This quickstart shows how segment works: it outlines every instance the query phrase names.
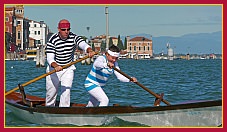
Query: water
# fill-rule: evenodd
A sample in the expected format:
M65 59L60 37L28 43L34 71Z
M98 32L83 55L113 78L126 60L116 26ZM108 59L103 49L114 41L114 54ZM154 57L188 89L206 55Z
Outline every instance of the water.
M122 72L126 73L130 76L136 77L139 82L152 91L156 93L164 93L164 99L168 101L171 104L180 103L195 100L216 100L222 98L222 60L218 59L214 60L175 60L171 61L167 60L140 60L122 59L118 61ZM155 97L136 84L132 83L124 83L117 80L113 74L104 89L110 100L110 105L114 104L140 106L152 106L154 101ZM45 68L35 68L35 61L5 61L5 87L7 92L8 91L18 86L18 82L22 84L44 74L45 74ZM88 93L84 89L83 83L92 65L81 65L81 62L76 64L77 69L75 73L74 81L71 94L71 101L78 103L87 103L89 97ZM10 110L6 109L5 127L9 127L13 126L17 127L24 126L30 127L49 126L55 127L60 125L46 125L34 124L23 121L14 116ZM45 97L45 77L25 87L25 92L29 94ZM117 119L114 119L102 126L106 126L144 126L141 124L128 122ZM74 127L71 125L66 125L66 127ZM163 103L160 105L167 105Z

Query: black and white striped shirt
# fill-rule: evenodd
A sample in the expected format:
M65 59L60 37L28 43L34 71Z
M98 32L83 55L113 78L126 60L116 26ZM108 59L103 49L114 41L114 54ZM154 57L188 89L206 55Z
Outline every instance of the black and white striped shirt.
M88 47L90 47L84 40L83 38L71 32L70 31L68 38L64 40L60 38L59 34L57 33L56 33L53 35L52 35L47 44L46 51L47 56L47 60L50 66L52 62L56 62L58 65L63 66L70 63L74 60L74 53L78 45L82 50L86 51Z

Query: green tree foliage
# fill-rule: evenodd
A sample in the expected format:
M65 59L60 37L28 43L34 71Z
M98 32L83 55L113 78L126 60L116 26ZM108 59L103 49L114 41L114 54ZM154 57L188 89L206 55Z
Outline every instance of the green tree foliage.
M118 35L118 42L117 46L122 50L124 49L122 41L120 37L120 35Z
M125 36L124 46L124 50L128 49L127 48L127 38Z
M95 48L94 43L91 43L92 50L95 51Z
M101 52L106 51L106 43L103 41L102 40L101 47Z
M109 47L113 45L113 42L112 37L110 37L109 42Z

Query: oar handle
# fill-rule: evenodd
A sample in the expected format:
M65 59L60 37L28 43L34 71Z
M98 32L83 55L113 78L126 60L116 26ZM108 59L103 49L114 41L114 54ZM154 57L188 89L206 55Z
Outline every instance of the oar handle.
M155 93L153 92L149 89L145 87L145 86L138 82L133 82L135 83L151 94L157 98L160 98L160 96L159 96ZM131 81L132 81L132 78L128 75L121 71L115 67L113 67L113 69L123 75ZM171 104L167 101L163 99L161 99L165 104L169 105Z
M20 85L24 87L30 84L43 78L47 76L56 72L56 70L53 70L49 72L42 75L27 82L23 84ZM90 57L88 55L82 58L72 62L62 67L63 69L67 68L72 65L77 63ZM5 95L7 95L19 89L19 87L17 87L5 93ZM100 52L95 52L94 56L95 55L96 55Z

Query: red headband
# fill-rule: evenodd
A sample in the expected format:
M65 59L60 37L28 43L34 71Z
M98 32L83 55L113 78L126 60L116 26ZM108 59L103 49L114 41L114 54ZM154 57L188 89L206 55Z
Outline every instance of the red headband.
M58 26L58 28L61 28L59 29L64 28L70 28L70 23L59 23Z

